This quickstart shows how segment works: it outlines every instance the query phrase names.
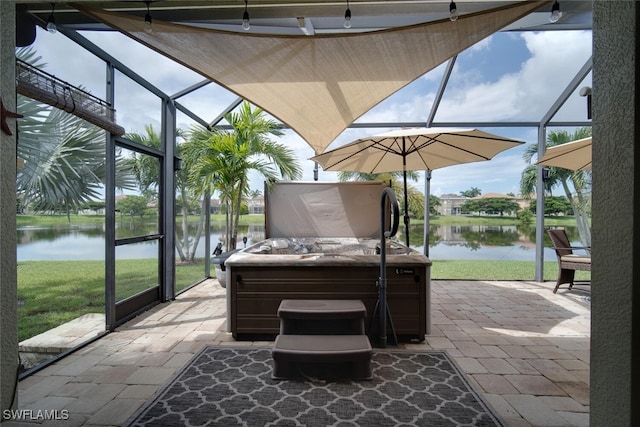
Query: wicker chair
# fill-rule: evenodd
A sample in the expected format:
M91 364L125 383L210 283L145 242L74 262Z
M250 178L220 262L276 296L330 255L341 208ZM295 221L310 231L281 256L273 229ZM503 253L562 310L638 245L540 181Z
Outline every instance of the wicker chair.
M561 284L569 284L569 291L574 285L575 270L591 271L591 255L574 254L573 250L579 249L588 250L591 248L571 246L565 231L562 227L555 229L548 229L547 232L552 241L559 265L559 270L557 282L553 292L556 293ZM582 284L590 284L590 281L586 281Z

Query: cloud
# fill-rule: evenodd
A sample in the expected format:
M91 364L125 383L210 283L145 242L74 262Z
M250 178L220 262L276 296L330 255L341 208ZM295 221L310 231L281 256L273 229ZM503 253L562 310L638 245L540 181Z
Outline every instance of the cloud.
M480 52L485 51L489 49L494 36L490 36L478 42L469 48L468 51L475 52Z
M82 35L166 94L171 95L202 81L203 77L117 32L86 32ZM102 99L106 98L106 63L88 52L83 48L60 33L51 34L38 28L37 36L34 48L46 64L46 71L75 86L80 86ZM118 122L129 132L142 132L145 125L150 124L159 129L161 116L160 99L120 72L116 72L115 83L116 92L115 105ZM238 96L214 84L209 84L196 92L177 100L206 121L212 120ZM183 124L188 127L193 121L184 116Z
M478 81L479 76L486 76L486 70L479 68L486 64L470 61L464 69L457 64L436 116L436 121L482 121L489 122L512 121L537 121L545 114L579 69L591 55L591 33L586 31L523 33L518 35L525 43L528 53L517 71L487 76L487 81ZM491 161L454 166L434 171L431 182L432 194L457 193L475 186L484 192L519 193L519 183L521 172L527 165L522 158L523 148L514 148L495 157ZM366 116L366 121L388 122L413 120L417 117L426 118L433 102L439 80L424 78L433 83L429 92L417 92L414 87L409 86L410 91L399 92ZM570 98L555 118L559 120L585 120L585 101L576 94ZM538 137L536 128L514 128L504 129L486 128L487 131L522 140L528 143L536 143ZM474 48L473 56L492 49L491 39ZM503 37L514 38L513 34L499 34Z
M126 65L152 84L168 94L172 94L205 79L198 74L171 60L124 35L118 32L105 31L84 33L86 38L102 48L108 53Z
M560 31L562 32L521 33L530 55L518 71L503 75L494 81L479 83L475 79L473 69L455 70L450 88L442 103L436 119L446 121L538 121L544 116L579 69L591 55L591 32L581 31ZM583 118L584 111L582 108L573 118ZM580 106L575 104L576 109Z
M475 187L479 188L483 194L491 192L519 194L519 183L520 175L524 166L521 149L514 148L497 156L492 160L483 162L453 166L433 171L431 180L432 194L439 195L451 193L458 194L462 191Z
M465 61L458 60L438 110L436 121L537 121L545 114L579 69L591 55L591 31L547 31L543 32L499 33L480 42L461 55L469 55ZM85 36L170 96L201 81L201 76L116 32L87 32ZM483 192L518 193L520 173L526 165L522 159L522 150L518 148L501 154L491 161L450 167L434 171L431 182L433 194L456 193L472 187L479 187ZM39 29L35 47L48 65L46 70L73 84L83 86L101 98L105 96L105 64L61 34L52 35ZM359 122L387 123L426 120L431 110L446 64L442 64L384 101L362 117ZM116 105L118 121L129 131L142 132L147 123L159 130L161 110L160 99L142 89L134 82L118 73L116 80ZM205 120L210 122L235 99L235 95L213 83L177 100ZM304 180L314 180L313 163L307 159L315 154L295 132L288 131L278 141L294 150L304 170ZM574 94L555 117L560 120L585 120L585 99ZM537 128L502 128L498 131L487 127L487 131L523 140L529 143L537 141ZM346 129L329 147L334 148L363 136L387 131L383 128L363 129ZM506 46L522 46L523 41L526 49L519 64L511 62L507 72L500 71L500 59L515 58ZM187 128L195 123L187 116L178 112L178 127ZM336 180L336 173L319 170L319 180ZM262 189L261 177L252 177L251 188ZM485 55L499 60L478 60ZM422 181L415 186L423 191L424 186ZM590 76L583 84L591 85Z

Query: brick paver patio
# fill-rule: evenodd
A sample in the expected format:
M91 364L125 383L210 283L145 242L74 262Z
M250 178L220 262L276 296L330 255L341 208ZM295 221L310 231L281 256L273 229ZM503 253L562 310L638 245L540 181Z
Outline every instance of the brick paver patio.
M478 390L508 426L589 426L589 392L590 316L589 293L582 289L552 293L553 283L498 281L438 281L432 281L432 330L423 343L400 344L407 349L442 349L448 351ZM19 408L35 413L40 410L65 410L70 419L56 423L49 421L44 425L85 426L119 426L128 419L205 344L261 346L270 346L272 342L235 341L226 330L226 293L213 278L181 294L174 302L162 304L132 320L118 329L27 378L19 383ZM33 425L12 420L5 425Z

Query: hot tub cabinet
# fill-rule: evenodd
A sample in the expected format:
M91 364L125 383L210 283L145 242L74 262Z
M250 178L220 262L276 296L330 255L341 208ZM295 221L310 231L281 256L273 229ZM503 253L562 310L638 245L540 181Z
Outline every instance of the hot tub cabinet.
M395 241L380 238L381 208L381 196L384 185L377 183L278 183L265 193L265 240L233 254L226 260L227 326L235 339L273 338L279 331L278 307L283 299L331 299L362 300L368 310L365 325L367 334L376 331L380 322L370 322L375 313L381 264L380 245L385 244L386 300L392 322L399 341L423 341L430 330L430 260L425 256ZM392 334L387 326L387 337Z
M278 307L283 299L361 299L368 310L365 324L368 334L378 295L377 283L380 273L379 256L311 253L304 255L280 255L254 254L240 252L227 260L228 326L235 339L252 339L262 336L269 338L279 333ZM430 263L426 257L416 252L387 256L386 270L387 274L387 302L395 330L399 341L423 341L429 331L430 283Z

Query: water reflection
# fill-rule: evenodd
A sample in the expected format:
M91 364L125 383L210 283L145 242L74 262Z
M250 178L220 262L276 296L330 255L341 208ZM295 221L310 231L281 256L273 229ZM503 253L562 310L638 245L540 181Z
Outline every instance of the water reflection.
M435 260L442 259L535 260L535 227L511 225L507 226L483 225L466 226L454 225L430 225L430 257ZM42 227L19 227L17 231L17 261L36 260L104 260L104 237L105 233L103 224L88 224L64 227L60 226ZM157 245L152 242L145 242L134 246L128 245L121 247L119 255L129 259L152 258L157 256ZM146 234L155 228L156 224L147 225L124 222L118 224L118 237L132 237ZM247 237L247 246L264 239L264 225L239 227L238 238ZM424 248L423 243L424 229L422 225L410 225L410 246L421 252ZM224 242L224 223L212 223L209 237L212 250L218 242ZM545 235L545 260L555 259L550 243ZM205 240L203 236L198 242L196 258L204 258ZM578 234L575 227L566 227L568 234L572 241L579 242ZM196 234L197 223L189 224L188 233L192 236ZM404 233L402 224L396 237L400 241L404 241ZM182 237L180 228L178 238ZM243 247L241 240L238 247Z

